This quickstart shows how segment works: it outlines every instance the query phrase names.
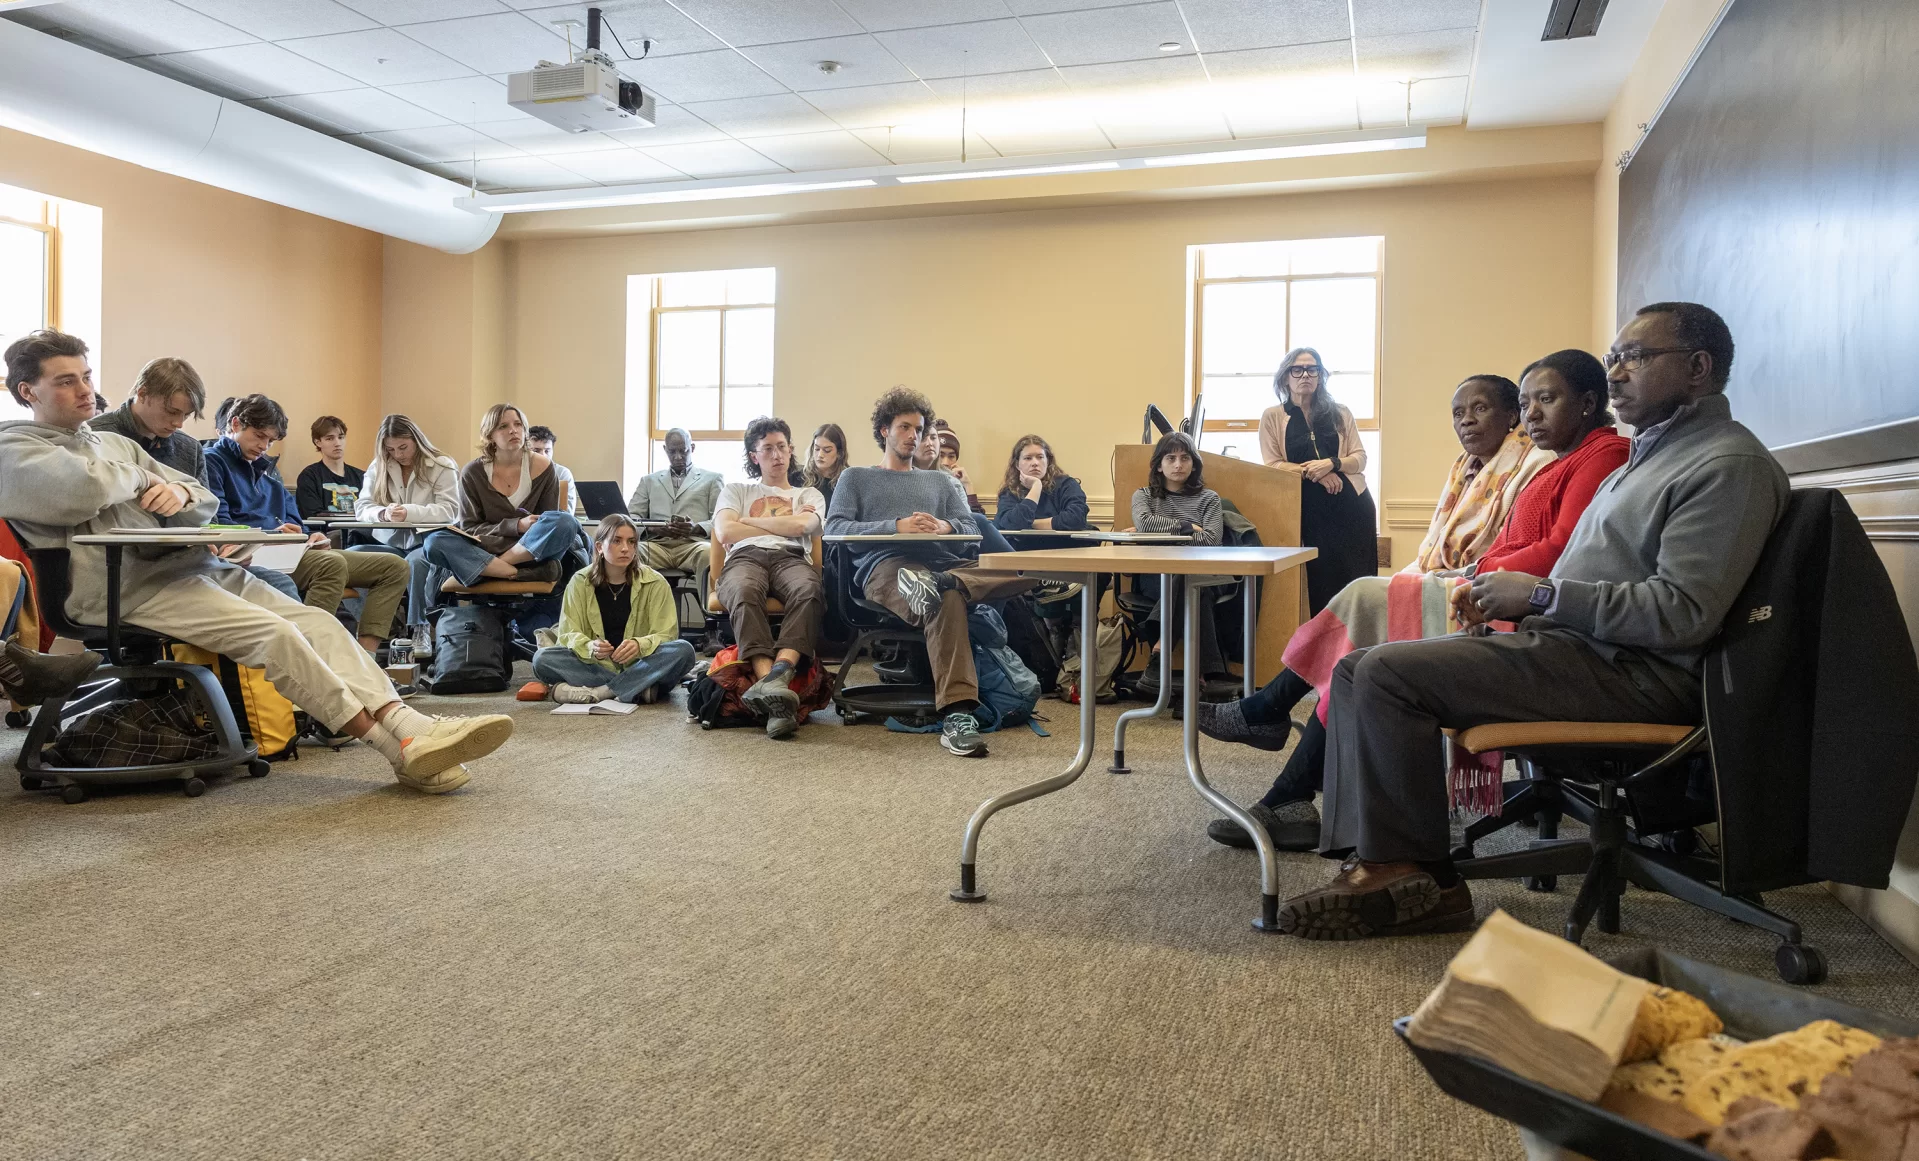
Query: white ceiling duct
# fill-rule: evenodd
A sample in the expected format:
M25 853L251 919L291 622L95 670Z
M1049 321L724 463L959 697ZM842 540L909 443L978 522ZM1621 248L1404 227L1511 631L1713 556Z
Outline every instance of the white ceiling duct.
M467 212L454 204L467 191L460 185L270 115L6 20L0 22L0 124L51 140L452 253L468 253L484 245L498 227L498 215Z

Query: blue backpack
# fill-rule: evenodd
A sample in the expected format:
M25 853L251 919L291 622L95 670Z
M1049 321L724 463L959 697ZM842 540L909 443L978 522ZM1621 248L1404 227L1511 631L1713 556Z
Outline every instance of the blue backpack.
M1031 718L1040 696L1040 681L1007 644L1007 631L1001 615L991 605L976 605L969 610L968 626L979 689L980 710L976 711L980 732L992 732L1024 723L1042 736L1051 736ZM886 723L887 729L899 732L933 732L941 729L938 721L919 727L910 727L890 717Z

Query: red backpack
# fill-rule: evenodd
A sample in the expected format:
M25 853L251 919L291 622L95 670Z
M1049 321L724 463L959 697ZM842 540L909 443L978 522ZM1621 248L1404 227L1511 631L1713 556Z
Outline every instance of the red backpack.
M739 659L737 644L719 650L703 676L693 683L688 698L689 711L706 729L763 725L763 719L743 702L743 695L755 682L752 665ZM788 685L800 700L799 723L804 724L811 712L825 708L832 700L831 676L811 657L802 659Z

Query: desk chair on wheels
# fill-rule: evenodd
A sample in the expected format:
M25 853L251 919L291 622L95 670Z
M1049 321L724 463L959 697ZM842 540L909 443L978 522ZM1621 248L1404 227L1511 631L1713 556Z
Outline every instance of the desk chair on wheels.
M57 635L74 639L105 655L106 662L82 688L84 695L50 698L36 710L16 763L23 790L58 789L64 803L84 803L88 786L177 780L187 797L197 797L207 789L202 773L243 766L250 777L265 777L271 767L242 736L217 675L208 667L161 659L168 640L164 635L116 623L110 629L73 623L64 612L71 585L69 552L65 549L27 549L41 616ZM175 762L112 767L60 767L46 762L41 751L55 739L64 720L128 697L146 697L176 685L183 687L198 713L210 723L216 740L216 750L207 757Z
M861 656L872 653L877 646L892 644L924 654L925 640L923 631L906 623L883 606L866 598L853 579L854 565L852 553L845 544L833 544L826 564L825 579L829 609L856 633L846 652L837 672L833 700L835 711L847 723L862 715L880 718L895 717L909 724L924 724L938 718L934 685L922 682L900 683L885 682L855 686L846 685L850 669Z

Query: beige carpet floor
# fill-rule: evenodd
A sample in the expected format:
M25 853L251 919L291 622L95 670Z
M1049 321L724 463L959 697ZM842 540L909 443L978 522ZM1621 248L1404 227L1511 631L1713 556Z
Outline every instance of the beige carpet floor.
M102 793L81 806L9 789L0 801L0 1155L37 1158L691 1157L708 1158L1516 1158L1514 1130L1437 1092L1389 1030L1432 986L1463 935L1326 946L1255 933L1256 862L1203 838L1208 812L1184 783L1172 721L1135 732L1132 777L1093 770L1068 791L999 816L980 853L986 904L949 903L963 820L990 793L1057 772L1072 756L1073 709L1043 702L1056 737L1002 734L984 762L946 757L932 739L822 723L779 745L749 731L703 733L672 706L645 708L630 718L560 719L503 698L421 699L427 711L508 709L519 733L458 795L427 799L397 788L365 746L306 753L262 780L224 779L195 801L161 789ZM1775 896L1832 958L1832 995L1919 1016L1919 974L1818 888ZM1770 938L1637 890L1626 897L1625 934L1590 941L1601 955L1646 941L1767 976ZM1570 904L1575 879L1548 897L1503 882L1475 886L1478 903L1550 928ZM1268 754L1210 745L1211 772L1238 798L1257 794L1278 767ZM1284 887L1300 890L1327 877L1325 861L1287 855Z

